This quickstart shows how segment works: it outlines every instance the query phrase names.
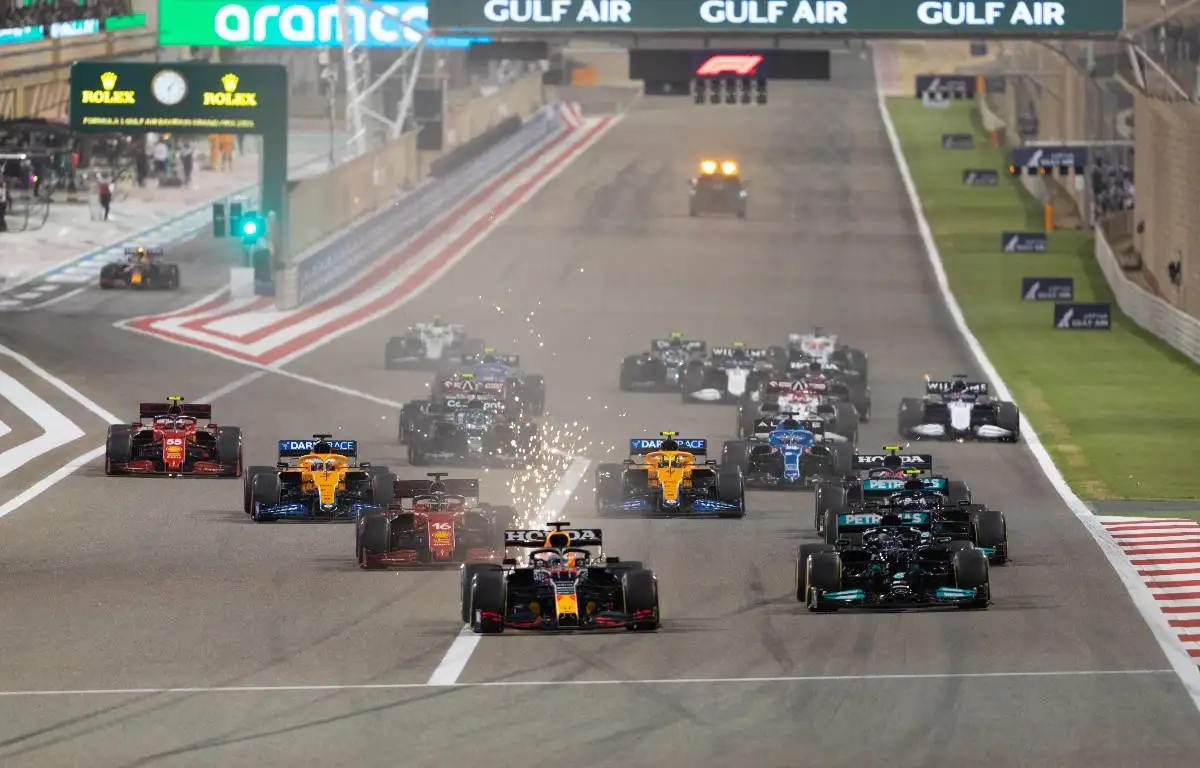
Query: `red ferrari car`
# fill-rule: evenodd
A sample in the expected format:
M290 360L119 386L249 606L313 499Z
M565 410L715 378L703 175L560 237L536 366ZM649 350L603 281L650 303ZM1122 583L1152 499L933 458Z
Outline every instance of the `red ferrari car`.
M180 396L170 396L167 403L142 403L139 407L139 420L131 424L115 424L108 428L104 471L109 475L140 474L178 476L191 475L225 477L240 477L242 473L243 441L240 427L217 425L211 421L212 408L210 404L183 404Z
M384 509L363 511L356 526L356 556L360 567L367 569L410 566L455 565L470 562L497 562L503 558L505 529L510 528L515 514L512 507L478 503L479 479L444 479L447 473L427 473L431 480L397 480L395 484L395 503Z

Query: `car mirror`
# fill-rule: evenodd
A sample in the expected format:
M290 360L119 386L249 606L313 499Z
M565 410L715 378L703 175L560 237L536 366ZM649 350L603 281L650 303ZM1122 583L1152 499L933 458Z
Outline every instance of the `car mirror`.
M850 540L846 538L840 538L835 541L835 546L845 547L850 545Z
M279 462L275 465L277 469L284 470L289 469L289 465L285 462Z

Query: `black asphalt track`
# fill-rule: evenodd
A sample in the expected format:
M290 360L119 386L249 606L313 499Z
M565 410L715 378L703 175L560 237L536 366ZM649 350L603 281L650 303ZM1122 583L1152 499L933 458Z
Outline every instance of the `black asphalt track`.
M1020 446L933 445L939 466L1008 514L1015 562L993 572L994 607L986 612L808 615L792 600L792 551L811 536L811 495L753 493L748 518L734 521L595 520L586 481L563 515L576 524L603 524L613 554L648 561L659 573L665 627L654 635L532 636L511 633L478 642L454 688L425 686L459 633L455 572L362 573L353 566L350 528L250 524L240 511L240 483L107 479L93 463L1 522L0 760L5 766L442 765L560 763L606 765L1193 766L1200 743L1195 710L1104 558ZM775 85L767 108L699 108L688 100L644 99L624 120L437 284L394 313L298 360L287 371L398 402L420 395L429 376L382 370L386 337L433 312L467 325L547 378L552 419L591 460L621 457L606 447L668 428L721 443L734 429L732 408L682 405L676 396L619 394L617 361L669 330L717 343L767 344L820 323L870 352L877 419L863 428L863 446L893 442L898 399L919 390L923 373L972 372L972 364L938 299L877 111L869 61L838 55L832 84ZM191 398L219 390L254 371L216 358L124 333L64 309L11 329L12 342L110 409L126 415L137 401L185 388ZM269 461L273 440L327 429L363 441L363 455L405 473L393 408L277 374L263 372L217 400L218 417L246 428L252 462ZM685 182L703 157L739 160L753 194L748 221L687 217ZM484 473L485 497L503 502L513 473ZM6 691L85 691L56 695L2 695Z

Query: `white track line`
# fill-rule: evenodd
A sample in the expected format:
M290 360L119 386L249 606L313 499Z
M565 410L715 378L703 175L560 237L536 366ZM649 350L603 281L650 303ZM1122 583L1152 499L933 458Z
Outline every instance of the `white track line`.
M166 688L87 689L67 690L0 690L0 698L90 696L121 696L187 694L254 694L426 689L432 687L477 688L513 688L587 686L667 686L739 684L849 683L860 682L1026 679L1154 676L1174 674L1172 669L1130 669L1126 670L1090 670L954 673L830 675L728 678L631 679L625 680L507 681L438 684L430 683L401 683L253 686L205 686Z
M1020 420L1023 443L1033 456L1041 470L1065 504L1089 532L1127 590L1134 604L1187 691L1195 707L1200 711L1200 669L1177 637L1177 630L1168 625L1155 600L1132 565L1091 510L1071 489L1026 417L1022 414ZM978 340L972 333L949 284L943 264L887 106L877 59L875 73L877 103L887 136L942 298L955 325L981 369L990 381L999 399L1011 401L1015 399Z
M464 625L442 659L432 673L426 685L431 686L448 686L457 685L458 680L480 642L481 636L474 633L469 625ZM539 512L539 520L550 521L560 519L577 486L591 464L590 460L584 457L575 457L544 502Z
M85 432L72 421L19 381L4 371L0 371L0 400L5 400L32 420L43 431L40 435L10 448L0 453L0 478L4 477L45 453L83 437ZM4 425L4 435L12 429Z

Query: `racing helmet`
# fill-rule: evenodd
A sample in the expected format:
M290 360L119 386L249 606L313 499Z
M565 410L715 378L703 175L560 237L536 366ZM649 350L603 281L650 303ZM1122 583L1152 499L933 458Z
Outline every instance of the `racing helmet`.
M964 393L967 391L967 387L966 383L960 379L953 381L950 390L953 394L959 395Z
M661 444L660 450L665 451L676 451L680 450L679 444L673 439L667 438Z
M822 365L820 361L814 360L809 362L808 367L808 374L811 376L819 376L822 372Z
M790 430L799 429L799 421L790 416L781 422L780 428Z
M441 328L446 326L446 323L440 315L435 315L432 320L431 325L436 328Z

